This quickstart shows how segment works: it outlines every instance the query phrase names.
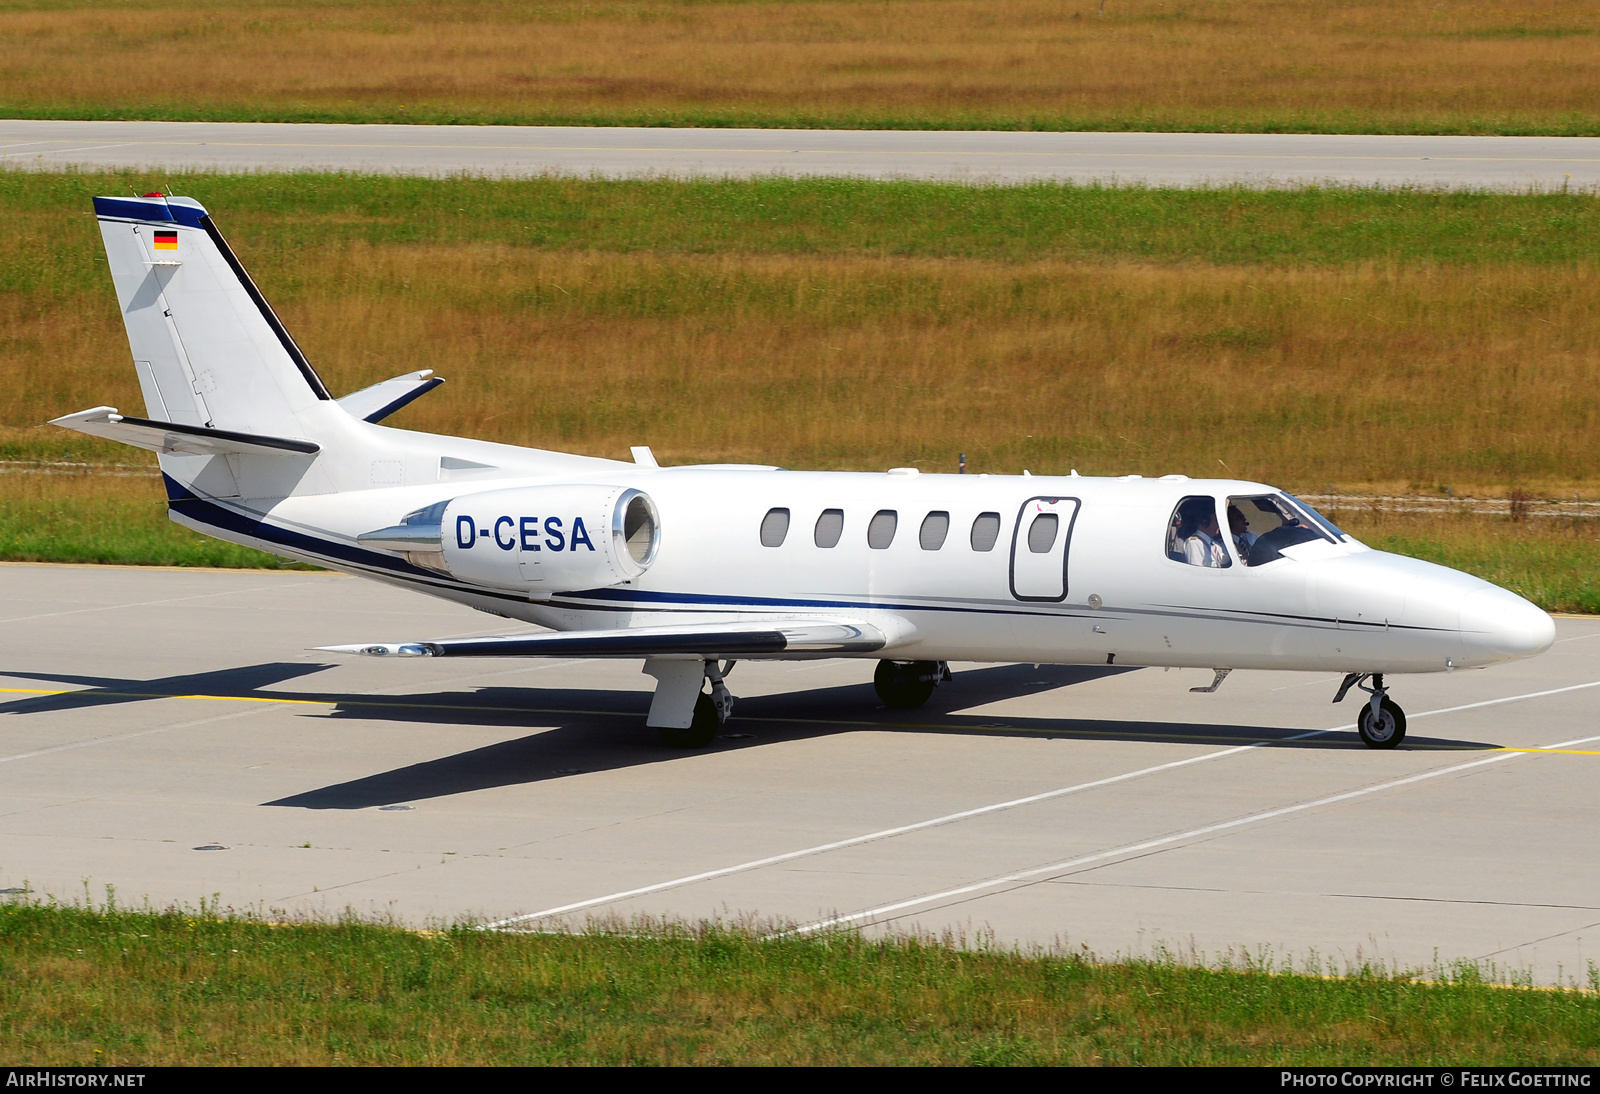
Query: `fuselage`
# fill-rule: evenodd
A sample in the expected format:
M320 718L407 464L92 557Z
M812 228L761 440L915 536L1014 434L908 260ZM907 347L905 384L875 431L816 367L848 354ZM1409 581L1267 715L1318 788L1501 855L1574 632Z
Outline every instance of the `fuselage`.
M1338 532L1298 545L1267 565L1247 565L1237 543L1217 535L1226 566L1198 567L1172 557L1170 520L1183 499L1211 498L1222 513L1232 499L1283 495L1265 484L1232 480L1114 478L791 471L751 466L654 467L566 456L556 474L537 474L544 453L495 445L472 450L495 455L497 470L480 478L236 502L203 501L174 505L174 517L205 532L323 565L390 581L515 619L563 630L634 628L692 621L747 621L847 615L872 622L891 639L886 656L909 660L1011 661L1380 672L1431 672L1481 666L1542 652L1554 638L1547 614L1517 595L1446 567L1374 550ZM516 577L526 543L512 528L552 514L515 512L507 491L553 484L632 488L648 494L660 516L659 548L644 574L602 587L536 589ZM491 582L463 580L356 546L355 536L446 499L479 530L470 550L513 576ZM1053 512L1055 535L1043 551L1029 538L1035 518Z

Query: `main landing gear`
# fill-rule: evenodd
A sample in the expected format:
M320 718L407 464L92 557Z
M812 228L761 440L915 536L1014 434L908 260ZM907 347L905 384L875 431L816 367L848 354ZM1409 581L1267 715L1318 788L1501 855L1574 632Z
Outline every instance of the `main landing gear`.
M643 671L659 680L646 724L657 729L663 743L674 748L687 749L702 748L710 743L730 716L734 701L724 681L736 663L694 658L647 658ZM937 685L952 678L946 661L893 662L880 660L873 683L881 700L892 709L913 709L925 704ZM703 689L707 680L711 683L709 694Z
M1355 687L1371 696L1370 701L1362 706L1357 718L1357 728L1360 738L1368 747L1376 749L1392 749L1400 744L1406 734L1406 722L1403 710L1389 698L1381 673L1348 673L1344 679L1333 701L1340 703L1351 688ZM1372 686L1366 684L1370 678Z
M663 743L671 747L685 749L705 747L712 741L731 714L733 699L725 684L725 677L737 663L731 660L719 666L716 660L701 661L651 658L645 662L644 672L657 678L659 682L646 724L656 728ZM712 682L709 695L702 689L705 680Z
M878 665L874 679L874 687L880 699L889 707L895 709L914 709L924 705L937 685L952 678L947 663L942 661L899 662L883 660Z

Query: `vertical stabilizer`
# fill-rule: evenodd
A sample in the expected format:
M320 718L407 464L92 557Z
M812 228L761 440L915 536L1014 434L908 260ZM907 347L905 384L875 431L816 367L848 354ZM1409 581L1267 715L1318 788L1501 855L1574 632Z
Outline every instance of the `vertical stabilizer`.
M222 237L204 208L191 198L150 196L142 198L95 197L94 204L150 420L253 434L297 437L306 431L301 414L331 396Z

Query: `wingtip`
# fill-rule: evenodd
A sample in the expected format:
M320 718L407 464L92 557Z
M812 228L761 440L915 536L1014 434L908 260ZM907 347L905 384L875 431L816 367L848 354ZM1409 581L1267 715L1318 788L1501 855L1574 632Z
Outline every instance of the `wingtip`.
M109 421L120 416L117 408L109 406L99 406L85 410L66 415L50 420L49 424L69 428L74 428L84 423Z

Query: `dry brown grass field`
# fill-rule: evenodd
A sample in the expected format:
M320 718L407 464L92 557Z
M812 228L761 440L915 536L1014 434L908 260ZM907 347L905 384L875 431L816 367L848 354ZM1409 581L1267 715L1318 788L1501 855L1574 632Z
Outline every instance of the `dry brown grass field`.
M1316 489L1327 483L1425 489L1528 482L1567 492L1585 489L1600 466L1600 266L1552 272L1523 266L1286 268L775 255L681 255L554 252L484 243L387 245L350 241L302 253L278 308L336 393L415 368L436 368L449 382L394 420L412 428L627 458L629 445L650 443L666 461L743 460L807 467L879 468L908 463L949 471L964 450L974 471L1236 475ZM17 429L99 401L141 407L109 286L59 308L18 296L0 297L0 323L13 333L0 350L0 368L26 378L3 395L3 420Z
M64 117L706 125L1552 133L1600 133L1600 7L1592 0L1133 0L970 0L686 2L647 0L446 3L412 0L141 0L116 4L6 0L0 4L0 115Z

